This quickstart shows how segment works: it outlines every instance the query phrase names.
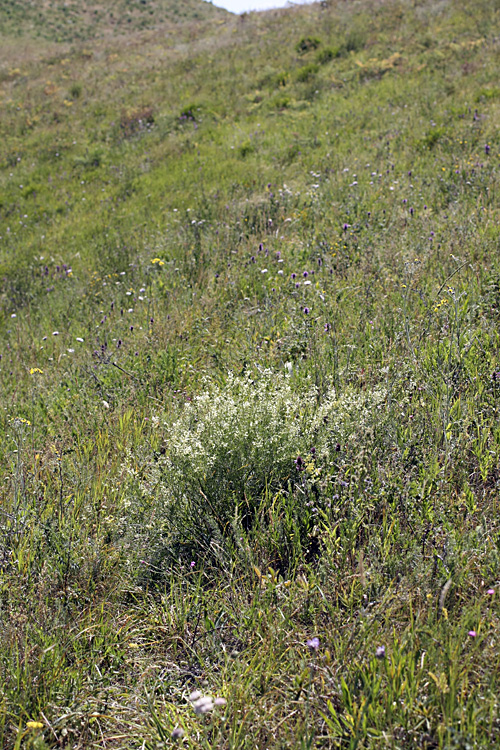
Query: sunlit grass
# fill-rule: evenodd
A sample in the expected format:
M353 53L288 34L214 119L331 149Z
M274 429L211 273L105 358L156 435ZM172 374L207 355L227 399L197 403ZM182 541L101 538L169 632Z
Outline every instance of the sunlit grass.
M500 92L496 82L499 13L494 1L462 5L396 2L316 5L235 18L223 13L177 23L162 15L141 31L136 5L128 34L108 35L103 17L92 40L82 5L74 35L54 7L39 30L46 41L10 36L0 51L0 378L3 432L0 519L0 746L7 748L226 748L434 748L493 747L499 742L498 649L499 314L498 135Z

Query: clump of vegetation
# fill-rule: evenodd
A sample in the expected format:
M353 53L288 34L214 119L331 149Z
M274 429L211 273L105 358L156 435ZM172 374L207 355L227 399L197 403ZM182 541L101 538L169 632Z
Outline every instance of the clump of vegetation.
M296 45L296 51L300 54L304 54L319 47L322 41L316 37L307 36L309 37L302 37Z

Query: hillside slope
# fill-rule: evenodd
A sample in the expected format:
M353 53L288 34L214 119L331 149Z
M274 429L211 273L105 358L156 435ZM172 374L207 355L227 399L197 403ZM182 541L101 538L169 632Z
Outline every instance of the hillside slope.
M241 17L224 14L138 29L139 14L115 37L105 16L98 39L72 33L60 43L52 25L46 39L9 35L0 46L0 610L0 747L10 750L158 750L178 745L197 750L387 749L493 747L500 745L500 507L500 88L498 82L500 10L497 0L328 2Z
M208 20L229 16L227 12L203 0L110 0L103 3L90 0L44 0L40 3L36 0L0 0L0 37L14 36L20 38L27 36L62 42L71 42L87 40L109 35L121 35L140 30L148 30L157 28L165 23Z

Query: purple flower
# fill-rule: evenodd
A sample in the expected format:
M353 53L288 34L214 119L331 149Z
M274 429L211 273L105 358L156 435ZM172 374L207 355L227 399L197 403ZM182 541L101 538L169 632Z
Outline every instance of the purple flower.
M486 144L485 147L485 153L488 155L490 152L490 148L489 144Z
M470 630L468 633L469 636L473 638L475 638L477 634L475 630Z
M304 271L302 275L303 275L304 278L307 278L309 275L308 271Z
M295 460L294 462L296 467L298 471L303 471L305 467L304 464L304 462L301 456L299 455Z
M318 637L314 637L311 639L307 640L306 644L311 651L317 651L319 648L320 642Z
M378 647L377 647L375 655L377 659L384 659L385 657L385 646L380 646Z
M491 596L495 594L495 590L492 588L491 588L487 590L487 594Z
M310 310L308 307L304 307L304 311L303 309L304 314L309 314Z
M343 230L346 231L348 230L346 229L348 229L350 225L346 223L344 223L343 226Z

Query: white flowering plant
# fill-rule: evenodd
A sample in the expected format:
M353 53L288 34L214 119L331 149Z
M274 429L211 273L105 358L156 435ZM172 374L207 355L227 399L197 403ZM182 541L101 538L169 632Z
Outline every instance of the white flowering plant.
M218 505L235 496L242 500L261 493L266 487L280 485L290 476L294 466L294 459L302 449L309 434L307 424L314 412L316 395L312 387L301 393L293 392L289 376L265 371L253 375L248 373L240 377L230 374L223 386L207 383L207 389L187 404L178 420L168 428L168 448L164 464L164 476L176 497L195 503L202 501Z
M262 520L262 498L278 491L295 507L294 488L300 485L303 498L307 483L327 478L336 461L335 447L338 440L363 440L379 419L386 392L381 390L359 394L347 392L338 398L332 390L318 403L318 392L310 383L298 391L291 375L264 370L239 376L230 373L222 386L206 380L204 392L185 404L179 417L172 423L162 425L166 432L166 453L152 464L143 489L150 497L157 521L161 520L163 538L175 539L182 545L223 538L234 534L235 524L249 529L257 515ZM304 461L301 457L311 455L312 447L316 459ZM301 515L307 514L307 506Z

